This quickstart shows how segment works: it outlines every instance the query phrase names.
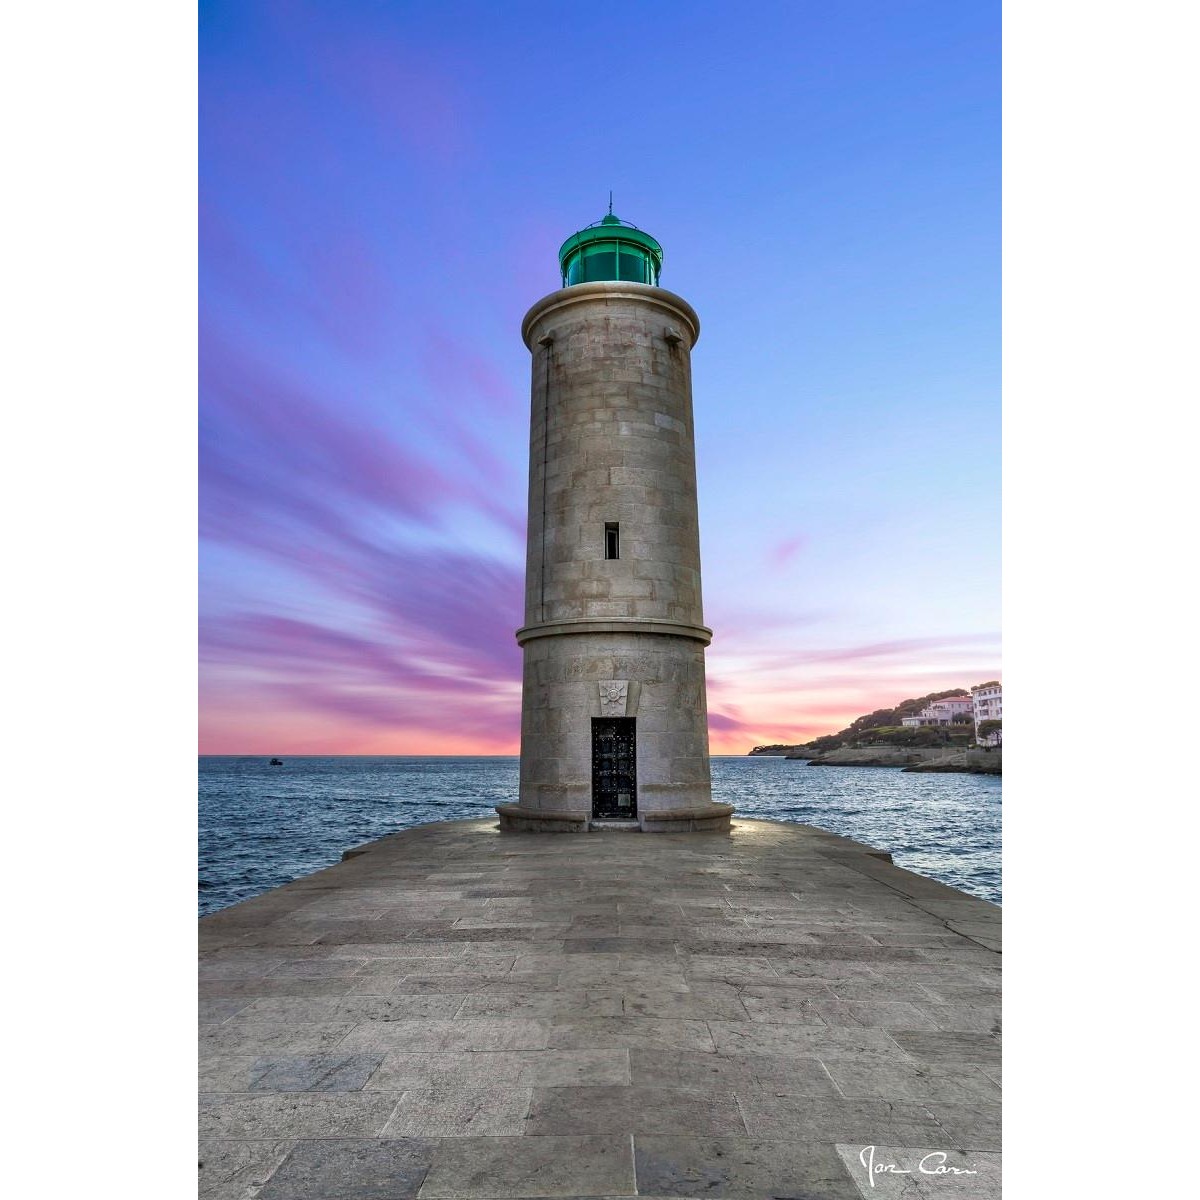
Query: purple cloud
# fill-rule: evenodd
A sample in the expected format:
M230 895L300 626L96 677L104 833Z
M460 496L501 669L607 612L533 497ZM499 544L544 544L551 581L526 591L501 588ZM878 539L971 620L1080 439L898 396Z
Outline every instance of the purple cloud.
M336 400L278 377L211 334L205 341L203 384L206 400L201 437L202 534L209 544L249 554L296 580L274 609L212 613L203 621L201 642L204 670L218 680L227 671L253 669L262 687L303 708L388 728L432 728L447 717L462 727L496 730L501 714L488 697L499 696L514 728L512 692L520 673L520 654L512 635L523 606L523 571L518 554L525 518L485 480L443 465L382 429L340 416ZM508 560L438 543L451 513L467 511L505 529L497 548L508 553ZM219 578L205 583L219 592Z
M770 552L770 561L776 568L783 568L789 565L795 557L805 545L807 540L804 535L795 535L776 544Z

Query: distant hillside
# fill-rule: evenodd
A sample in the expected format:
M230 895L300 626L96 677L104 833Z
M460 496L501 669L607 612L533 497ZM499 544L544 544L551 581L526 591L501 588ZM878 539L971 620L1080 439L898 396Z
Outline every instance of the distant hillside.
M905 717L916 715L934 701L951 697L969 697L970 693L965 688L955 688L901 701L893 707L878 710L860 717L839 733L820 737L808 743L793 746L775 745L754 747L749 755L821 755L845 747L868 744L886 744L918 747L925 746L970 745L974 743L973 724L968 721L960 725L944 726L905 727L901 723Z

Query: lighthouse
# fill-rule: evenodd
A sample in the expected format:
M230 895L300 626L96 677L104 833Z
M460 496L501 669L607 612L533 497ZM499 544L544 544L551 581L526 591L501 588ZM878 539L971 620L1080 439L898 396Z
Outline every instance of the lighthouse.
M498 806L501 829L554 832L621 830L641 832L728 831L732 807L711 800L704 653L713 633L703 621L690 357L699 335L699 318L685 299L658 286L664 250L652 236L611 214L607 216L568 237L558 252L562 286L536 302L523 319L521 335L532 356L528 527L524 624L515 633L524 653L519 803Z

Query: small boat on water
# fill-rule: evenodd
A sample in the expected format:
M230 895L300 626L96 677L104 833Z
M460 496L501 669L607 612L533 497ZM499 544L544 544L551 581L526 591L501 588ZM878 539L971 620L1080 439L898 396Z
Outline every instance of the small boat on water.
M282 766L283 762L277 758L271 758L269 765L274 766Z

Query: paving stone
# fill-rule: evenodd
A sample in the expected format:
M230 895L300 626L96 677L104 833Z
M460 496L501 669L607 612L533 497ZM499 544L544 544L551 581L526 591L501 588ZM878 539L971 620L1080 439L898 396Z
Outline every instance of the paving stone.
M255 1054L227 1055L207 1054L200 1057L198 1065L199 1092L245 1092L250 1090L250 1086L259 1074L254 1068L261 1056Z
M966 921L950 921L951 928L957 933L980 944L987 949L995 951L1000 950L1001 934L998 925L992 924L982 924Z
M953 963L957 966L975 966L981 969L985 969L992 965L995 957L994 951L963 938L961 945L941 948L916 948L910 951L918 963L942 966Z
M549 1028L547 1044L548 1048L573 1049L615 1047L622 1048L645 1045L666 1046L704 1051L715 1049L709 1027L704 1021L639 1017L606 1018L599 1017L577 1021L557 1021Z
M630 1051L631 1075L633 1083L649 1086L731 1089L737 1092L757 1089L780 1094L840 1097L840 1093L822 1062L816 1058L745 1055L728 1056L636 1048Z
M908 1056L886 1031L866 1028L839 1028L788 1023L771 1023L763 1021L729 1022L708 1022L716 1048L720 1053L729 1055L740 1054L770 1055L782 1057L817 1057L823 1060L842 1058L865 1058L888 1061L906 1060Z
M627 921L620 922L617 935L624 939L632 938L656 941L667 939L675 939L691 933L696 927L693 922L680 920L652 924L640 921Z
M368 995L352 995L336 1000L331 1015L331 1020L378 1021L429 1019L452 1019L459 1015L466 1000L467 995L451 995L413 996L391 993L382 996Z
M222 1022L245 1009L252 1001L245 997L200 997L198 1004L198 1019L201 1024L217 1024Z
M892 1146L991 1156L999 1138L999 1039L989 1033L999 999L999 956L945 926L998 931L998 909L873 860L852 843L804 826L737 820L731 838L696 835L559 839L496 833L494 820L453 822L402 831L328 871L202 920L202 1129L226 1166L205 1184L216 1197L356 1196L595 1197L633 1195L636 1146L642 1195L846 1198L860 1190L833 1147ZM401 1146L428 1142L432 1159L387 1157Z
M530 992L504 991L472 995L467 998L458 1014L459 1018L476 1017L559 1017L622 1016L623 993L618 990L565 989L546 992Z
M1001 975L997 955L991 955L996 961L984 964L974 961L954 960L935 963L923 962L904 965L896 964L877 964L873 969L876 974L896 976L928 986L946 985L960 987L970 986L991 989L992 998L998 995L1001 984Z
M500 956L512 958L533 952L560 954L564 951L561 936L547 936L541 931L518 931L497 929L481 931L477 940L460 930L453 930L453 935L463 946L465 956L483 962L488 958Z
M622 973L639 975L641 983L645 984L649 979L659 974L682 971L688 957L680 951L670 955L655 952L646 954L624 951L619 954L619 966Z
M484 1087L474 1080L455 1083L440 1083L406 1089L382 1133L383 1137L429 1136L437 1137L521 1135L524 1131L533 1089Z
M266 1021L245 1020L241 1016L232 1018L221 1024L200 1027L200 1053L232 1054L268 1051L282 1053L320 1052L334 1049L354 1026L352 1022L319 1022L290 1025L282 1025Z
M776 984L788 984L794 981L804 982L813 980L832 981L847 981L856 979L876 986L876 996L885 994L879 986L882 977L880 964L870 964L840 960L804 961L773 956L768 960L776 974Z
M511 972L517 956L508 954L489 957L474 956L431 960L431 965L422 966L421 961L414 960L414 965L406 971L405 978L456 977L485 980L506 978Z
M660 1133L745 1134L745 1127L733 1091L699 1090L629 1086L542 1087L535 1090L525 1133L531 1135L596 1133Z
M260 979L269 976L284 963L284 959L278 956L257 955L247 958L238 957L234 958L217 957L202 961L198 972L200 981Z
M242 1020L253 1022L283 1022L289 1024L318 1024L332 1021L334 1007L338 997L259 997L252 1000L243 1000Z
M767 982L776 980L776 974L766 958L745 958L723 955L693 955L687 970L688 977L697 981L716 980L732 983L741 982Z
M219 1055L202 1057L199 1065L200 1091L209 1093L319 1091L358 1091L369 1080L381 1062L379 1056L335 1055Z
M732 1090L738 1085L752 1087L757 1077L743 1056L729 1058L710 1052L699 1052L649 1046L637 1046L628 1050L631 1080L635 1086L664 1088Z
M814 1005L816 1013L829 1025L836 1027L857 1027L905 1030L935 1029L939 1028L923 1007L903 1001L891 1001L875 1000L867 1002L838 1001L819 1001Z
M954 1147L965 1150L996 1151L1001 1150L1001 1104L997 1101L990 1102L973 1100L969 1103L934 1100L929 1102L930 1111L946 1131L945 1140Z
M361 971L364 964L361 959L310 959L306 958L283 963L270 973L270 977L282 979L288 978L297 979L343 978L358 975Z
M660 939L653 941L641 938L616 936L599 938L575 939L564 945L564 950L569 954L622 953L634 953L673 958L676 952L674 939Z
M471 1137L444 1139L437 1148L431 1168L419 1193L420 1200L494 1200L519 1197L626 1196L635 1195L632 1144L628 1135L607 1136Z
M883 996L890 1002L901 1001L923 1006L937 1001L929 991L919 983L892 979L884 980L877 977L870 980L859 978L840 980L827 980L822 982L830 994L830 998L845 1002L860 1003L878 1003Z
M601 968L588 965L581 970L571 964L558 973L558 986L565 988L585 987L590 988L602 988L611 987L619 989L644 987L648 978L653 979L655 989L659 991L686 992L692 990L681 970L656 968L648 972L643 969Z
M999 1039L990 1034L967 1032L946 1032L896 1031L891 1034L894 1041L907 1053L914 1057L928 1062L963 1063L987 1067L999 1065L1001 1055Z
M774 1139L794 1138L805 1143L850 1142L900 1144L936 1144L946 1138L946 1133L927 1107L919 1102L883 1100L847 1100L824 1097L793 1096L776 1092L740 1090L737 1094L748 1132L751 1136Z
M349 1051L365 1051L378 1050L389 1052L424 1049L467 1050L530 1050L547 1048L550 1025L546 1020L518 1019L456 1019L452 1020L382 1021L365 1021L357 1025L344 1036L339 1048Z
M221 1138L310 1138L379 1135L397 1105L399 1096L365 1092L348 1094L227 1095L201 1095L200 1100L200 1128L202 1137Z
M514 972L560 972L567 967L585 967L589 965L615 970L618 966L620 956L616 954L591 956L568 955L560 950L547 951L535 948L532 944L528 944L523 951L516 954L513 968Z
M335 1092L361 1090L382 1062L382 1056L358 1055L265 1056L256 1059L250 1068L251 1080L247 1090L257 1092L294 1092L298 1091Z
M638 1194L643 1196L710 1197L726 1200L766 1200L767 1196L797 1200L859 1200L859 1195L833 1145L801 1144L794 1139L770 1140L746 1137L714 1138L635 1135L634 1150Z
M292 1149L294 1143L289 1140L252 1140L202 1139L198 1149L198 1183L200 1200L243 1200L268 1179Z
M789 945L790 957L798 960L815 962L824 961L858 962L863 964L909 962L922 960L922 956L931 955L938 952L910 948L877 946L849 942L842 944L822 944L810 945L801 943ZM947 955L955 955L958 951L950 951Z
M388 959L415 959L424 960L463 956L465 944L457 942L401 941L386 943L365 943L351 947L335 944L330 949L330 958L356 958L361 960Z
M974 1100L999 1100L998 1086L983 1071L973 1067L912 1062L908 1064L890 1063L865 1065L849 1060L832 1060L824 1065L840 1093L847 1098L873 1098L924 1101L940 1100L969 1103Z
M381 990L411 975L443 972L452 973L484 972L488 969L485 960L473 958L469 961L459 958L371 958L363 961L354 978L357 990L365 990L372 979L382 985L375 990Z
M346 1139L325 1141L300 1141L258 1194L257 1200L369 1200L408 1200L416 1196L425 1178L437 1144L434 1140L416 1138L374 1139Z
M769 995L743 995L742 1001L745 1011L752 1021L820 1026L828 1024L817 1009L818 998L810 989L797 989L794 993L787 989L779 988Z
M827 1000L835 999L831 981L814 977L794 977L782 978L775 976L768 981L736 982L739 997L745 1002L752 999L769 1002L778 1002L781 1008L804 1001ZM770 1003L758 1006L760 1012L770 1011ZM928 996L923 998L928 1001Z
M498 971L494 973L447 975L407 975L385 988L369 986L370 980L364 978L354 992L383 992L388 995L449 995L454 996L548 989L555 989L560 983L558 975L550 973L522 973Z
M999 1033L1001 1028L1001 1010L999 1006L989 1006L954 1004L932 1004L924 1003L919 1006L922 1012L928 1016L939 1030L957 1032Z
M918 984L936 1004L997 1006L1000 1001L1000 989L998 985L989 985L978 982L955 982L956 975L940 981L923 973Z
M370 1082L370 1088L396 1091L437 1083L471 1082L483 1085L534 1086L551 1087L588 1084L626 1084L630 1082L628 1051L621 1049L557 1050L478 1052L449 1052L388 1054Z
M228 979L202 980L199 985L200 998L246 997L250 999L269 996L333 996L346 994L353 989L355 982L353 977L337 979L285 979L269 976L256 979Z
M510 934L515 931L536 929L553 927L562 930L567 928L567 922L555 922L539 921L524 915L511 915L497 912L486 916L459 917L454 923L454 928L479 930L488 929L506 930ZM608 932L610 926L615 933L615 921L603 922L605 928L603 932Z
M658 987L627 989L623 995L623 1012L625 1016L638 1016L662 1019L708 1019L741 1020L747 1017L747 1011L734 989L719 990L697 983L687 993Z

